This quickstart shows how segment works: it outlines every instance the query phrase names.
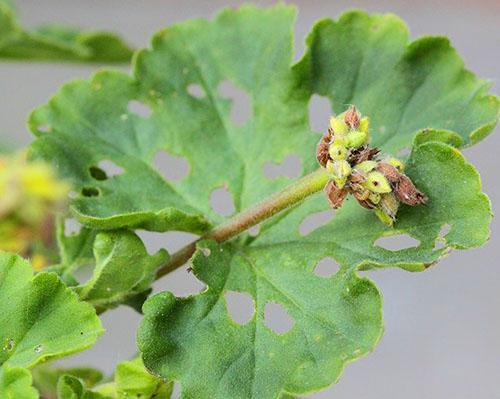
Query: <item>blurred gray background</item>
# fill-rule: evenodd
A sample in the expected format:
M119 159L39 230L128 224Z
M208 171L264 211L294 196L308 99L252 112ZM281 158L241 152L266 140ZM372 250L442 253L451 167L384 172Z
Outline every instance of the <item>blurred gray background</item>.
M500 224L497 218L492 223L492 238L484 248L462 252L455 252L425 273L413 274L394 269L370 273L384 296L385 334L374 353L347 366L339 383L327 390L310 396L314 398L382 398L387 399L412 398L500 398L500 272L498 268ZM393 12L407 21L413 38L426 34L448 35L464 59L467 67L481 77L494 80L492 91L498 93L500 86L500 0L391 1L387 0L315 1L294 1L300 9L296 29L296 60L302 54L304 37L316 19L328 16L335 17L344 10L356 7L379 12ZM144 47L152 33L177 21L193 17L211 17L221 7L239 5L240 1L94 0L17 0L21 21L28 26L49 22L59 22L87 27L113 30L121 34L134 46ZM0 62L0 138L17 147L28 144L32 140L25 127L26 114L34 107L45 102L63 82L76 77L87 77L98 67L69 64ZM114 363L135 354L135 333L140 317L130 309L122 307L104 314L103 319L107 332L94 347L63 362L69 364L87 363L111 373ZM481 173L485 192L490 196L495 211L500 206L500 155L500 136L497 132L475 147L464 152ZM155 290L168 289L180 295L199 291L202 285L183 268L156 284ZM161 234L143 233L150 252L163 246L172 252L192 239L192 235L173 233ZM311 110L311 125L320 131L324 130L329 106L315 98ZM218 206L223 208L230 206L221 196ZM255 1L267 6L272 1ZM283 168L295 168L292 161ZM278 318L274 323L285 323Z

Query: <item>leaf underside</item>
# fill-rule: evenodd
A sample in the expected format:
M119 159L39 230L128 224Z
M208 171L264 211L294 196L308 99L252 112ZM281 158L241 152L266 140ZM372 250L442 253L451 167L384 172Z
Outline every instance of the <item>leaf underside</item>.
M54 24L42 26L34 30L30 31L23 28L18 24L16 17L11 7L4 2L0 2L0 58L24 60L40 60L75 61L116 63L129 61L134 52L120 37L110 32L102 31L83 31L73 27Z
M289 178L267 179L262 169L265 162L281 163L290 153L299 156L302 175L315 169L315 147L319 137L309 129L307 107L313 93L329 97L334 111L339 113L351 102L370 118L373 143L390 155L415 143L407 164L407 174L430 198L427 206L401 208L394 229L385 228L371 213L349 200L328 224L306 235L299 234L299 224L309 215L329 207L321 193L262 225L258 237L243 236L224 245L203 241L193 259L194 274L209 287L200 294L181 299L164 292L149 299L144 308L145 317L138 334L145 364L150 370L170 380L180 380L183 398L276 398L282 393L301 394L323 388L337 380L345 364L371 351L382 334L381 298L373 282L356 274L357 269L394 266L413 271L424 270L453 248L469 248L486 242L491 215L489 201L481 191L479 176L454 147L472 144L486 136L497 122L499 99L486 93L487 85L463 68L463 63L446 39L427 37L409 43L405 25L395 16L349 12L336 21L320 20L308 37L306 55L291 67L294 8L282 5L264 10L249 6L223 11L214 21L194 20L168 28L154 36L151 47L136 54L132 76L119 72L101 71L88 81L76 80L64 86L47 104L33 111L28 124L36 137L31 156L52 161L62 177L72 180L78 195L71 203L76 217L88 227L101 229L140 228L157 231L180 230L200 234L224 219L210 207L210 193L218 187L228 187L238 213L289 183ZM239 125L230 118L231 101L220 93L220 85L227 79L247 93L251 100L251 119ZM180 181L166 180L154 166L153 158L161 150L188 159L190 173ZM240 326L230 318L223 295L228 291L246 292L255 300L252 320ZM264 309L272 301L282 305L295 323L289 331L279 335L267 327ZM373 244L381 236L407 234L421 241L417 247L391 251ZM341 268L329 278L316 276L312 270L324 257L332 257ZM100 161L111 161L124 171L112 177L98 171ZM151 115L138 115L128 105L135 101L148 108ZM197 85L202 96L190 94L189 86ZM449 233L440 238L440 229L449 225Z

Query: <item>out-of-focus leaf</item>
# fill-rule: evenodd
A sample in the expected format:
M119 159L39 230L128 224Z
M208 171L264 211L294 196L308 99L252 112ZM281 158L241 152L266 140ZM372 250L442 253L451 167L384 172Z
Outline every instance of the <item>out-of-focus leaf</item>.
M11 367L7 365L0 366L0 397L6 399L38 399L39 397L37 390L32 385L32 378L28 370L20 367Z
M128 62L131 58L133 51L120 37L110 32L100 31L84 31L74 28L55 24L47 25L31 31L23 28L19 25L11 8L4 2L0 2L0 58L27 60L46 60L69 61L102 62L109 63Z

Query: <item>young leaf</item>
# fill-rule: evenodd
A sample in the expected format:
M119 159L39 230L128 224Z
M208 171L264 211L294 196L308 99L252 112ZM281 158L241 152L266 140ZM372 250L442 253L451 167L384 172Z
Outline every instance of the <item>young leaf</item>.
M99 309L116 306L130 298L142 293L149 288L154 279L156 269L168 259L166 251L162 250L152 257L148 254L140 238L132 232L124 231L116 231L114 232L102 232L96 235L94 245L95 267L92 278L84 284L75 288L82 300L89 302Z
M85 32L72 27L68 27L60 25L46 25L32 31L25 30L17 22L15 15L10 7L4 2L0 2L0 58L38 60L78 61L111 63L130 61L133 51L122 39L113 33L102 31Z
M6 253L0 253L0 312L3 316L0 320L0 364L6 364L12 366L31 367L38 363L73 353L84 349L94 344L97 338L103 331L101 324L92 306L83 302L79 302L76 294L62 283L55 273L40 273L33 277L33 272L30 264L17 256Z
M42 364L37 366L32 370L33 384L38 390L43 398L47 397L48 398L55 397L59 378L64 375L70 375L76 377L83 382L84 387L89 388L93 387L102 380L103 374L98 370L84 367L66 368L55 367L50 364Z
M236 211L244 209L285 185L288 178L267 179L261 170L266 162L280 163L290 153L299 156L304 174L317 167L313 156L318 137L311 133L307 124L309 99L315 92L330 96L335 110L339 111L349 102L355 102L363 114L371 117L374 142L389 152L410 145L416 131L431 127L455 129L465 141L476 132L485 132L496 123L499 106L497 97L485 95L485 84L463 69L462 62L444 39L426 38L407 45L406 26L392 15L368 15L359 11L346 14L337 22L326 20L317 24L309 38L307 54L301 62L291 68L293 8L280 5L264 11L250 6L224 11L212 22L197 20L174 26L154 35L151 49L141 50L135 60L133 78L121 72L102 71L89 81L74 81L64 86L47 105L34 110L28 125L39 138L32 147L34 157L41 157L57 164L61 175L72 180L81 194L71 202L78 218L86 224L98 228L138 227L162 231L172 229L201 233L222 219L210 207L210 192L224 186L231 193ZM234 124L230 116L231 103L219 93L218 87L227 79L248 93L252 101L252 117L243 125ZM190 173L180 181L165 181L153 166L154 155L161 150L186 158L190 165ZM91 173L102 160L109 160L125 170L121 175L97 180ZM128 105L139 102L150 112L139 116ZM188 89L196 84L205 96L195 98ZM39 127L50 126L51 132L43 133Z
M84 382L80 376L70 370L68 374L61 376L58 382L58 387L59 397L66 399L72 397L90 399L111 398L115 399L128 398L155 399L169 399L172 393L173 383L168 383L159 378L148 373L140 359L136 359L129 361L124 361L118 364L113 381L96 386Z
M0 397L3 398L13 399L17 398L22 399L35 399L39 398L38 392L32 386L32 378L28 370L18 367L11 367L7 365L0 366Z
M101 394L87 389L84 385L80 379L72 375L67 374L62 376L59 380L57 386L57 397L67 399L114 399L110 396Z

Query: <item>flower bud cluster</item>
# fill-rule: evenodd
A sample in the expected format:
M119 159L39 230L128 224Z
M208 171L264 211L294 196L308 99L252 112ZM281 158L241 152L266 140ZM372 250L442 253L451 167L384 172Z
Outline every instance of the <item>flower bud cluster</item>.
M317 158L322 167L326 168L330 178L325 188L325 192L330 203L333 208L340 208L348 194L352 194L361 206L373 210L380 220L390 226L394 223L400 203L411 205L424 204L428 199L423 193L416 189L409 177L404 174L404 166L401 160L393 158L382 160L378 159L379 149L369 147L369 119L361 116L353 105L344 113L336 117L331 117L329 130L318 145Z
M33 256L33 245L42 240L44 228L49 220L53 219L52 212L63 205L70 187L56 178L52 169L46 164L42 162L27 162L24 156L17 155L9 157L0 157L0 250L15 252L25 256Z

